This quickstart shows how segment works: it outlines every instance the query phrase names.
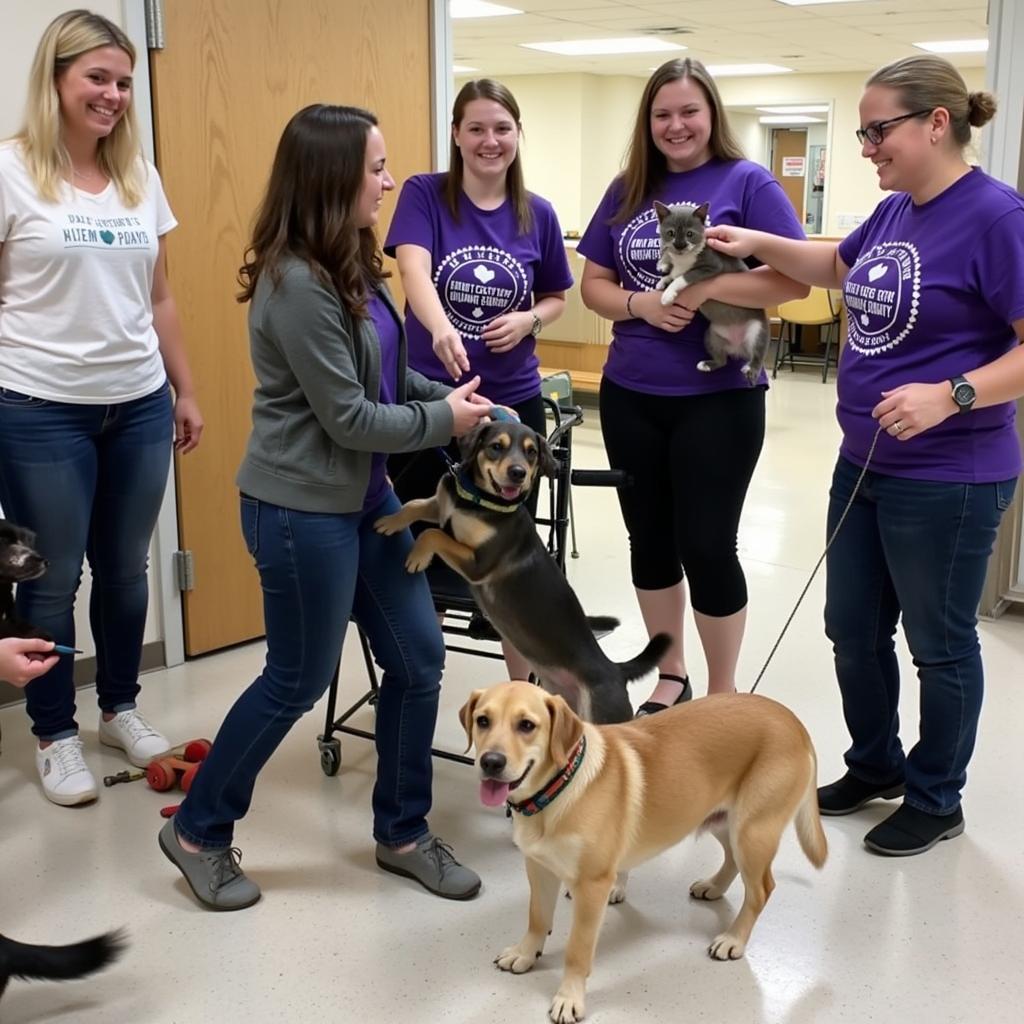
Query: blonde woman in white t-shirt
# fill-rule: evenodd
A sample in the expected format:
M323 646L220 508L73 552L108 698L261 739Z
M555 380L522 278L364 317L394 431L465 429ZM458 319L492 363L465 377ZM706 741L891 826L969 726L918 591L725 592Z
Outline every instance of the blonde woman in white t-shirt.
M85 556L92 572L90 617L95 646L100 743L122 749L140 767L171 746L137 711L138 675L148 600L147 553L166 484L172 446L184 454L198 445L203 425L182 343L179 320L165 274L164 235L176 225L155 168L142 158L132 105L135 49L121 30L107 19L80 10L58 16L44 32L33 63L24 129L12 140L0 144L0 503L7 518L37 532L37 546L50 562L45 576L18 587L18 616L61 644L75 647L73 608ZM84 760L76 722L72 658L64 655L48 674L26 685L27 708L39 743L36 758L45 796L63 806L96 799L96 783Z

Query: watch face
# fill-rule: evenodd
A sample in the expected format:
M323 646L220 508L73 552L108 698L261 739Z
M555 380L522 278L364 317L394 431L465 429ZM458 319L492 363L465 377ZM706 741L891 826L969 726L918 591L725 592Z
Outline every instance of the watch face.
M965 381L956 386L953 392L953 399L956 404L962 406L970 406L974 401L976 396L974 387Z

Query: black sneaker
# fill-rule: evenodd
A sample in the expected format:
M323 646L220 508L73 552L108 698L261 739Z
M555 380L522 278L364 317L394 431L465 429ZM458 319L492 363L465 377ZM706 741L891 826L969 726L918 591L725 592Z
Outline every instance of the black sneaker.
M895 799L904 795L905 787L903 780L893 780L884 784L870 783L857 778L848 771L844 776L832 784L821 787L817 790L819 811L823 815L839 816L851 814L875 799Z
M952 813L943 815L931 814L904 803L895 812L868 832L864 839L865 846L877 853L887 856L910 856L925 852L944 840L954 838L964 832L964 821L962 811L959 807Z

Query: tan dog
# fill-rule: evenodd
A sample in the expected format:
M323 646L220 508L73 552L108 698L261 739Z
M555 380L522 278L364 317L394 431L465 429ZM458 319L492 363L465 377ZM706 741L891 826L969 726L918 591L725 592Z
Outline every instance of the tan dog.
M514 811L514 839L525 856L531 892L528 930L519 942L500 953L495 962L503 970L521 974L533 966L551 929L560 880L573 895L573 921L566 951L564 977L548 1013L555 1024L571 1024L583 1018L585 989L606 904L623 899L624 872L675 844L702 826L714 834L725 850L723 865L713 877L692 883L694 898L719 899L739 872L745 885L744 903L731 927L712 941L708 953L719 961L742 957L752 929L774 886L771 867L782 833L793 817L801 847L814 866L822 867L828 852L816 801L816 757L809 736L797 717L780 703L752 694L713 695L629 723L599 726L582 722L562 699L525 682L509 682L474 692L459 713L481 770L481 800L492 807L509 800Z

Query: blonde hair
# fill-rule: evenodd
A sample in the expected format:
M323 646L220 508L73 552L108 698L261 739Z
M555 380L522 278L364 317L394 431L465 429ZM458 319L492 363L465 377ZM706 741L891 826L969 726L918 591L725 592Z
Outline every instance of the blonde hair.
M996 98L987 91L969 92L959 71L947 60L939 56L921 54L900 59L875 71L865 83L865 88L876 85L892 89L899 97L899 102L909 110L931 110L940 107L948 110L954 143L962 150L971 143L971 127L981 127L994 117L997 105Z
M52 202L59 202L63 188L73 172L70 157L62 139L60 101L56 86L57 80L75 60L85 53L103 47L113 46L125 51L134 69L136 58L135 48L125 33L107 18L78 8L57 16L46 29L37 47L30 74L28 95L23 126L15 137L19 143L29 172L41 197ZM124 204L129 207L137 206L144 195L144 168L134 110L134 95L132 91L126 110L109 135L98 141L97 161L100 168L113 182Z
M698 85L706 97L711 113L709 148L713 157L722 160L739 160L745 157L733 134L716 84L704 65L694 58L669 60L655 70L649 79L642 94L626 159L626 166L621 175L623 199L614 217L615 222L626 220L636 212L644 201L663 181L668 171L667 159L654 144L650 127L651 108L658 91L667 84L688 78Z

